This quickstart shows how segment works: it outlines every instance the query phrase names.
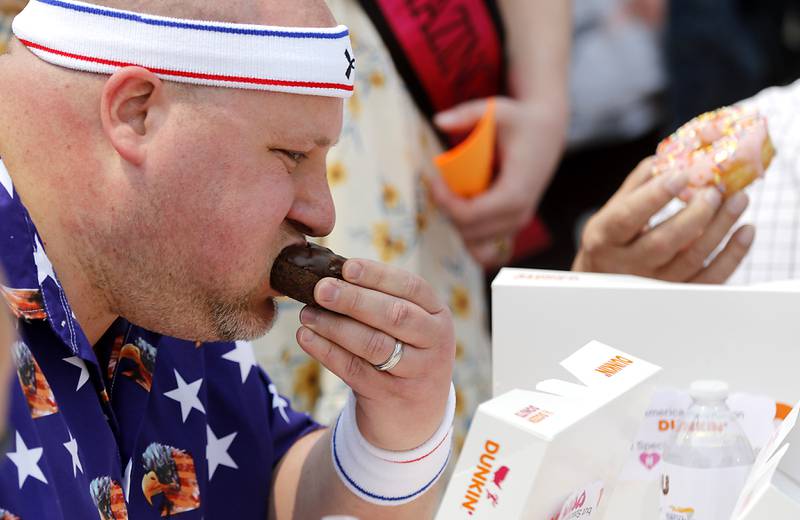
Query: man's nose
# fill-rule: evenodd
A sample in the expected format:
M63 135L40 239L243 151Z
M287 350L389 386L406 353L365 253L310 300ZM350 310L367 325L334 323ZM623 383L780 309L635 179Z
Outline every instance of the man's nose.
M307 235L317 237L326 236L332 231L335 223L335 210L331 193L328 184L324 164L312 171L296 172L292 175L295 179L295 198L286 218Z

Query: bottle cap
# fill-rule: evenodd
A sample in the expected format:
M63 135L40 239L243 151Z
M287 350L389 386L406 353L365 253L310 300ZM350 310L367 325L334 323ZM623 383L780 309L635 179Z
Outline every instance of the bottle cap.
M705 401L716 401L725 400L729 394L729 386L726 382L714 380L700 380L692 383L690 387L690 394L693 399Z

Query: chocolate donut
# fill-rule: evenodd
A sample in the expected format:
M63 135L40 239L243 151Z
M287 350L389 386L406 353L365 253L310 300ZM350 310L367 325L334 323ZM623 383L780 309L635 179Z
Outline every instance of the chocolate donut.
M314 299L314 289L318 281L327 277L333 277L343 280L342 269L344 264L347 259L334 253L330 249L311 243L303 245L292 245L283 250L276 259L272 268L270 280L272 288L289 297L309 305L317 305Z

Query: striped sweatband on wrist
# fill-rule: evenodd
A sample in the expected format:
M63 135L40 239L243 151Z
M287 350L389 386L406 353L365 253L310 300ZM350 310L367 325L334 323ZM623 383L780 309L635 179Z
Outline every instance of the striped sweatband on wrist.
M194 84L346 98L353 92L355 62L347 27L315 28L293 28L182 19L144 14L104 7L72 0L31 0L13 22L13 33L32 53L48 63L80 71L110 74L125 66L140 66L167 80Z
M370 444L362 435L357 426L354 396L351 391L348 401L334 426L331 443L333 464L339 477L349 490L367 502L385 506L402 505L418 498L434 485L446 468L451 454L453 425L456 400L452 384L443 420L435 434L421 446L412 450L400 452L381 449Z

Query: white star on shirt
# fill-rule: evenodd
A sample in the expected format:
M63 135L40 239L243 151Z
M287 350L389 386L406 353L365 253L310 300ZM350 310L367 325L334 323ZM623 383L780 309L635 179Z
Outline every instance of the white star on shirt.
M278 394L276 387L273 383L268 386L269 391L273 396L272 409L278 409L282 417L286 423L289 423L289 419L287 414L284 408L288 407L288 402L283 397Z
M163 394L168 397L180 403L183 423L185 422L192 409L196 409L205 414L204 406L198 397L199 390L202 383L202 378L199 379L189 384L185 382L176 369L174 369L177 384L177 388Z
M7 455L17 467L19 489L22 489L24 483L29 476L47 484L47 480L38 465L43 453L43 447L28 449L18 431L16 433L16 451L7 453Z
M234 432L222 438L218 438L207 424L207 439L206 456L209 467L209 481L212 479L217 467L221 465L232 468L238 469L238 466L228 453L228 449L235 438L238 432Z
M223 358L239 364L242 381L243 384L246 380L250 372L252 367L256 365L256 361L252 346L248 341L236 341L234 349L222 355Z
M56 279L52 265L46 254L38 236L35 236L35 243L34 260L37 268L38 280L40 286L49 276L55 283Z
M124 493L126 502L129 502L130 490L130 480L132 468L132 459L129 459L128 463L125 470L123 477L123 486L125 491Z
M76 439L75 440L69 431L70 441L63 443L64 448L70 453L73 470L74 477L76 477L78 468L83 474L84 472L80 460L78 456L78 447Z
M9 194L9 196L13 198L13 183L7 170L4 165L2 161L0 161L0 183L6 190Z
M76 391L80 390L83 385L88 381L89 377L88 370L84 361L80 358L76 356L71 356L73 357L63 358L63 362L64 361L79 368L80 369L80 373L76 389Z

